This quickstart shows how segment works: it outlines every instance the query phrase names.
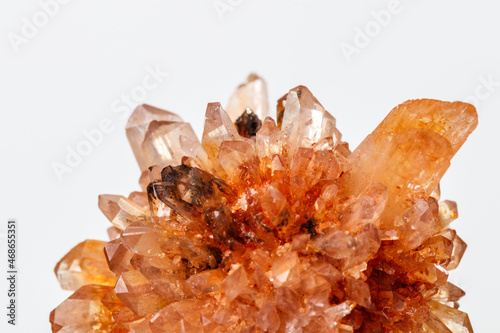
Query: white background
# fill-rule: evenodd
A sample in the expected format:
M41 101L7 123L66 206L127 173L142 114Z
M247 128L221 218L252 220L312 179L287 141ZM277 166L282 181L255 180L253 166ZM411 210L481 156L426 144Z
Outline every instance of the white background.
M450 280L467 291L460 308L469 313L476 332L498 332L500 289L498 285L500 245L498 155L500 112L500 26L498 1L402 1L388 24L378 30L371 12L387 9L389 1L260 1L226 0L219 1L113 0L73 0L60 6L59 11L17 48L10 41L15 34L21 36L25 18L31 23L41 8L36 0L4 1L0 5L0 90L1 103L0 140L1 154L0 233L4 233L7 219L13 217L19 220L19 325L8 332L50 332L49 312L71 294L60 290L53 272L54 265L74 245L87 238L106 239L107 221L97 208L97 195L103 193L126 194L138 188L139 171L125 136L125 118L113 112L112 105L141 85L148 66L171 73L156 89L149 91L144 101L180 114L201 135L206 102L219 101L225 104L233 90L253 70L267 79L272 109L276 100L297 84L305 84L337 119L338 126L353 149L398 103L413 98L434 98L446 100L464 100L476 95L480 125L453 160L451 167L442 182L443 198L458 201L460 217L453 225L470 246L459 268L451 273ZM115 126L81 163L59 181L53 170L54 162L65 163L68 147L73 149L85 139L83 132L96 129L105 117ZM371 27L370 41L348 60L341 50L342 43L355 44L356 31ZM7 328L4 305L7 301L4 273L0 274L0 332ZM6 262L5 237L2 241L0 260L2 268ZM218 13L214 6L228 2L232 9ZM485 86L484 79L495 83Z

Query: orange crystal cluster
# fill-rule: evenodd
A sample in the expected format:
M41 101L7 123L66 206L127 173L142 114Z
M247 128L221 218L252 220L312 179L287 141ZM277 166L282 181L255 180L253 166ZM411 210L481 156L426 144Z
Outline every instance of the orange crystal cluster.
M50 318L53 332L299 332L472 332L468 315L458 309L458 300L466 293L447 281L449 271L457 267L467 246L449 225L457 216L456 204L451 201L440 201L439 182L454 155L477 125L475 107L465 103L430 100L411 100L394 108L378 127L351 153L336 127L336 122L304 85L293 88L277 104L277 122L268 116L266 84L259 76L251 75L232 96L226 112L219 103L208 103L203 136L200 143L191 127L175 114L146 105L138 106L127 124L127 136L143 173L140 179L142 191L132 192L128 198L118 195L100 195L99 207L112 224L109 242L88 240L76 246L58 264L55 270L62 288L77 291L52 312Z

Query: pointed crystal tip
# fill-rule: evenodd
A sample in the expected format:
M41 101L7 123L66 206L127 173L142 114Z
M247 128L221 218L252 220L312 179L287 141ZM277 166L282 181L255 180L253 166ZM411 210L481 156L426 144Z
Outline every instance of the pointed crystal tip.
M200 156L192 156L192 151L198 151L201 146L197 137L189 123L184 123L181 117L173 113L148 105L140 105L131 116L126 127L127 136L130 144L140 168L144 173L150 166L157 165L164 167L168 165L176 165L180 164L184 156L196 158Z
M230 98L229 102L227 105L226 110L231 119L234 121L249 107L260 119L264 119L268 114L268 98L267 85L263 79L256 74L250 74L245 82L239 86Z

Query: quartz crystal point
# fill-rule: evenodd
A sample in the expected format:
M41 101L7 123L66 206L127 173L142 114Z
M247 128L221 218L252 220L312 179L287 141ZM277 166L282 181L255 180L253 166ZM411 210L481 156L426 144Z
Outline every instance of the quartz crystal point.
M240 85L230 98L229 102L227 105L226 109L230 118L234 123L239 118L246 109L252 110L259 119L263 119L269 114L268 107L268 99L267 84L262 78L255 74L250 74L245 82Z
M116 283L116 278L109 268L103 251L106 242L94 240L86 240L76 246L61 259L55 268L55 273L62 288L68 290L76 290L81 287L88 284L92 284L108 286L112 286Z
M202 138L202 143L204 148L208 154L210 159L217 159L220 148L222 142L227 141L240 141L241 138L234 124L231 120L226 112L222 107L220 103L209 103L206 111L204 132Z
M340 132L336 129L336 121L334 117L330 115L306 87L302 86L298 86L290 91L284 101L284 109L277 111L283 115L278 114L278 119L282 118L281 127L282 134L286 138L285 145L289 151L289 155L293 156L300 147L310 147L319 141L324 138L331 137L335 146L340 142L341 136Z
M180 164L182 157L190 155L187 150L196 150L193 146L199 145L199 141L189 123L184 123L180 117L175 114L147 105L141 105L134 111L129 120L126 127L127 136L141 171L145 171L149 166L154 165L166 166L172 164Z
M303 85L293 88L278 101L275 120L268 116L266 83L254 74L234 92L225 111L219 103L208 104L201 144L189 125L172 113L145 105L138 107L127 124L127 135L142 172L140 179L141 191L134 191L128 197L117 195L99 195L99 208L112 224L109 242L85 241L69 252L56 267L56 274L63 288L77 291L52 312L50 318L53 332L137 332L146 333L169 332L310 332L450 332L473 333L469 317L457 308L464 291L447 281L449 272L458 267L467 246L451 227L458 214L456 202L440 199L439 181L450 165L450 161L477 125L475 108L465 103L428 100L408 101L395 108L352 154L336 125L335 119Z
M78 333L95 332L99 333L112 332L115 325L111 312L102 304L102 299L114 288L105 286L89 284L81 287L72 295L55 309L51 312L50 317L53 332L70 333Z
M364 190L371 182L376 181L384 184L387 188L389 197L387 206L381 217L383 227L388 229L393 228L402 207L408 207L415 199L420 197L427 198L438 185L441 178L449 167L451 159L477 125L477 115L474 107L468 104L459 102L452 103L432 100L415 100L406 102L392 110L377 128L360 144L349 158L350 162L345 171L343 188L347 195L357 194Z

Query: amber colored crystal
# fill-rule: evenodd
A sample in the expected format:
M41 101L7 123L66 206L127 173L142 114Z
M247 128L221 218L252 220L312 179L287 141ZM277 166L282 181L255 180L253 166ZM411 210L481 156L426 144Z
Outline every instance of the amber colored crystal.
M204 148L208 154L208 156L213 163L217 163L218 156L221 144L225 141L240 141L242 140L234 124L222 107L220 103L208 103L205 119L205 124L202 142Z
M110 241L105 245L104 250L109 269L118 277L124 272L133 269L130 259L131 260L134 254L125 247L121 240L117 238Z
M69 252L56 267L56 274L63 288L77 291L52 312L50 317L53 332L135 332L146 333L169 332L287 332L291 333L346 332L473 332L468 315L457 309L465 291L447 281L450 271L458 267L467 245L450 226L459 217L456 202L441 199L439 183L454 156L477 125L475 108L466 103L429 100L412 100L395 107L382 122L352 153L337 127L335 119L303 85L293 88L278 101L275 120L268 116L267 88L263 79L253 74L233 94L225 110L220 103L208 103L202 142L196 138L191 127L175 114L146 105L138 106L127 123L127 135L141 170L139 182L142 190L133 192L128 196L100 195L98 205L111 224L109 242L85 241Z
M92 332L102 333L111 332L115 324L110 311L102 304L102 299L114 288L107 286L89 284L83 286L51 312L50 317L53 332L73 332L77 333Z
M54 270L57 277L62 288L68 290L76 290L85 285L92 284L107 286L113 286L116 281L116 277L109 269L103 252L106 242L94 240L86 240L73 248L59 261Z
M115 292L118 298L138 316L142 316L155 313L166 305L167 301L163 299L153 291L153 288L150 282L137 270L133 270L122 273L115 286Z
M177 115L161 109L145 104L136 108L129 120L126 127L127 136L138 163L142 171L146 170L149 166L159 164L178 164L184 155L180 146L179 141L182 136L197 139L190 125L182 122L182 118Z
M250 74L245 82L239 86L230 98L226 109L232 121L236 121L244 112L247 108L253 111L258 119L263 119L269 114L268 107L268 99L267 84L262 78L255 74Z

